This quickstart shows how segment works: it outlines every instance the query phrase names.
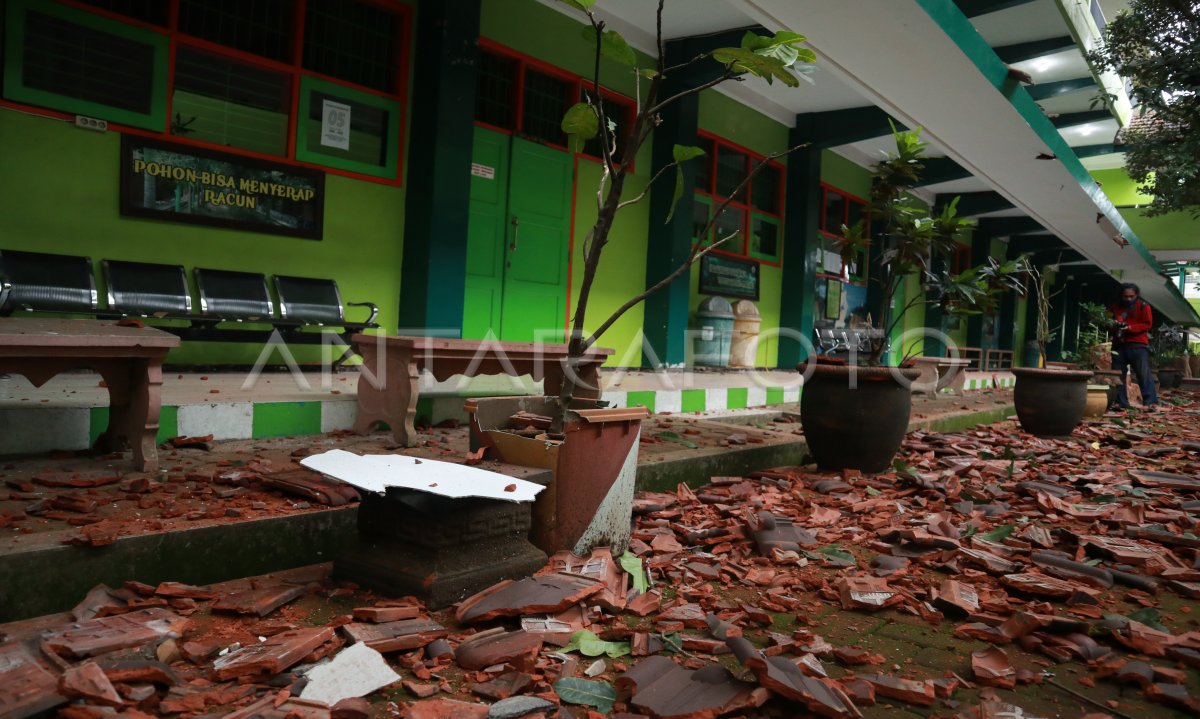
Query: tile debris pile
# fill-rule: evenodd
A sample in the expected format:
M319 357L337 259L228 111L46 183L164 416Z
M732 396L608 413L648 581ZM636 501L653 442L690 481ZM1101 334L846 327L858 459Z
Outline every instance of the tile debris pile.
M779 467L750 477L717 477L701 488L637 495L631 552L619 557L602 548L583 558L560 552L536 576L497 583L444 612L430 613L414 599L384 599L321 579L261 580L231 590L167 583L93 589L74 611L74 622L0 643L0 715L21 717L56 707L63 717L149 716L314 717L638 717L675 718L816 716L843 719L903 708L922 715L971 718L1051 716L1045 707L1058 703L1061 716L1126 717L1129 705L1162 717L1200 713L1200 632L1189 616L1200 593L1200 452L1200 402L1136 420L1112 417L1082 426L1071 440L1036 440L1006 423L956 434L911 433L893 472L869 477ZM940 670L875 645L863 626L945 631L949 657ZM1074 670L1093 696L1058 681ZM303 601L325 607L302 620Z

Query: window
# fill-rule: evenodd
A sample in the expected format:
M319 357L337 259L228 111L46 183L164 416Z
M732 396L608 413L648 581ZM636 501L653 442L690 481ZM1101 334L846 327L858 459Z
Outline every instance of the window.
M167 118L163 82L167 61L168 43L165 36L84 11L58 4L28 0L9 0L6 12L4 62L4 96L13 100L148 129L162 129Z
M1189 268L1185 271L1183 293L1185 298L1192 299L1200 299L1200 268Z
M487 41L483 39L479 56L475 117L477 123L513 133L545 144L566 148L567 138L560 128L563 116L573 103L587 101L592 92L592 83ZM620 158L634 120L635 104L629 99L601 87L606 117L614 126L616 158ZM601 139L595 138L584 145L582 154L597 158L601 157Z
M304 65L306 69L380 91L390 92L395 90L400 67L399 40L402 30L399 16L378 5L350 0L307 0L305 31Z
M848 282L859 284L866 282L868 255L865 250L858 251L853 259L847 263L842 256L839 240L844 237L843 228L853 226L864 217L867 205L865 200L822 183L823 205L820 228L821 234L821 251L818 263L818 274Z
M763 157L713 136L701 135L697 143L707 154L693 161L696 192L693 205L693 238L698 244L706 245L717 239L736 236L723 242L717 251L751 258L774 264L781 261L782 248L783 166L773 161L762 167L751 177L750 172L762 162ZM699 236L717 206L736 191L737 199L729 202L704 237Z
M289 61L291 49L291 0L179 0L179 28L180 32L218 44L278 61Z
M303 77L301 91L301 112L296 152L298 159L360 173L385 177L396 176L397 146L399 142L399 102L310 77ZM339 114L344 119L348 114L349 130L343 144L323 137L323 127L337 123Z
M409 14L408 6L394 0L74 0L9 0L3 4L3 98L9 101L108 120L115 130L137 127L186 144L216 148L398 184Z
M287 74L249 65L221 56L185 47L177 49L172 110L171 134L231 147L241 148L284 157L287 152L291 89L291 77Z
M956 275L968 269L971 265L971 249L968 245L956 243L949 265L949 271L951 275Z

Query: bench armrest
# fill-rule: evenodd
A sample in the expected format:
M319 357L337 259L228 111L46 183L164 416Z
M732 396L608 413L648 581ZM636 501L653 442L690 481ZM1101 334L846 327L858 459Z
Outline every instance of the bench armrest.
M11 283L6 278L0 277L0 314L7 314L4 309L7 303L12 287Z
M363 324L370 326L375 325L375 320L378 314L378 307L375 303L369 302L348 302L346 306L362 307L366 307L370 308L370 314L366 321Z

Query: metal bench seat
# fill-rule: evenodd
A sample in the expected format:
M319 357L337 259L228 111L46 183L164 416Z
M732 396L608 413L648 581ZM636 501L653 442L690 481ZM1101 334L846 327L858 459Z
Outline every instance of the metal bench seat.
M379 308L372 302L348 302L345 306L366 307L370 309L370 316L364 322L346 322L343 304L337 283L333 280L275 275L274 279L282 320L310 325L342 327L348 330L357 330L378 327L375 320Z
M96 315L108 315L98 311L98 300L95 279L90 258L32 252L5 250L0 252L0 283L3 287L3 301L0 305L0 315L11 315L14 311L69 313Z
M209 318L241 322L261 322L274 324L275 316L273 304L264 275L254 273L196 268L194 272L200 299L201 313Z
M102 265L106 283L109 309L123 314L164 319L192 319L192 298L184 266L112 260L103 260Z

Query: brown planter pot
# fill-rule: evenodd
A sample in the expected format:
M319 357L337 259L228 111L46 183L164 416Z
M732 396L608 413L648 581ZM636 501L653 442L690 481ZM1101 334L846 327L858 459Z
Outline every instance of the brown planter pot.
M1109 405L1111 392L1109 386L1105 385L1087 385L1087 398L1084 412L1084 416L1090 418L1100 417L1106 412Z
M1014 368L1013 372L1017 379L1014 395L1014 402L1020 424L1025 431L1037 436L1050 437L1069 436L1082 419L1087 403L1088 393L1087 383L1093 376L1093 372L1052 369Z
M1159 369L1157 372L1158 382L1160 389L1177 389L1182 385L1183 375L1179 370L1173 369Z
M867 473L879 473L890 467L907 431L911 408L911 384L921 376L920 370L879 367L857 367L817 365L803 386L801 394L801 419L809 451L820 468L827 471L854 469ZM855 386L851 386L853 369ZM804 373L806 365L797 368Z
M554 416L560 404L557 397L502 397L468 401L473 440L491 449L491 456L507 463L553 470L554 477L549 486L538 495L533 508L532 544L550 554L566 549L583 556L596 546L609 546L618 557L627 548L631 531L632 503L634 493L641 420L650 416L645 408L606 408L596 400L577 400L567 415L564 441L554 441L541 437L526 437L507 431L508 417L521 410L537 415Z
M1187 358L1189 365L1191 378L1200 378L1200 355L1192 355Z

